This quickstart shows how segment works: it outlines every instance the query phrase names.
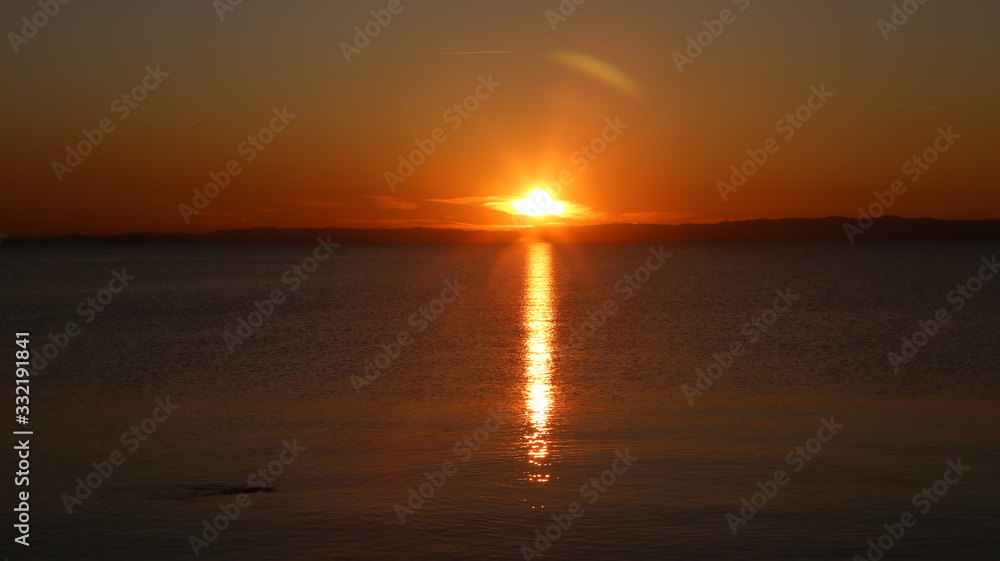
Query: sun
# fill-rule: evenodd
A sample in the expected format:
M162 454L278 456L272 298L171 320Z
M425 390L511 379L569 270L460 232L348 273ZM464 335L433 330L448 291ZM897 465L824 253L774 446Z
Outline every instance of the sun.
M519 215L532 216L561 215L565 208L563 203L555 200L549 192L543 189L536 189L529 194L523 199L518 200L513 203L514 208Z

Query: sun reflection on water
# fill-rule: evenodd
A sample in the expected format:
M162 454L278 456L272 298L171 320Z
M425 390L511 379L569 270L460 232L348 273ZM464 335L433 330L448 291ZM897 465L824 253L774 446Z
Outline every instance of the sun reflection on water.
M526 275L524 323L526 330L525 354L526 372L525 397L526 409L532 432L527 435L529 461L532 465L529 475L530 480L541 483L549 481L549 423L553 407L552 362L552 345L554 337L555 320L552 302L553 297L551 260L553 248L548 244L531 244L528 249Z

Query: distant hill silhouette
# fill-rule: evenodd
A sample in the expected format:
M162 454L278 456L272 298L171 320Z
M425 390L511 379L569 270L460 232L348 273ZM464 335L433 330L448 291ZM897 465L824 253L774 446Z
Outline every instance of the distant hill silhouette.
M849 243L844 224L856 225L856 220L839 217L810 219L765 219L707 224L660 225L650 224L612 224L585 226L536 227L519 230L489 231L422 228L400 229L357 229L335 228L313 229L267 228L224 230L203 234L161 233L130 233L108 236L79 235L35 236L13 235L5 239L5 243L112 244L312 244L320 236L330 236L333 242L349 244L406 244L515 243L538 242L565 243L726 243L755 242ZM877 219L862 235L855 231L854 242L859 243L886 242L947 242L1000 241L1000 219L967 220L910 219L890 216Z

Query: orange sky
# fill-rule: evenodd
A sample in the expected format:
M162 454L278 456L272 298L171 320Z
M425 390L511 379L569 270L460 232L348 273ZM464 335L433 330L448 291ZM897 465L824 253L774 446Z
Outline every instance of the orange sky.
M23 22L40 10L36 2L17 0L0 6L0 21L9 41L3 55L5 127L0 233L200 232L243 227L364 227L429 226L495 228L515 225L511 203L540 186L564 182L556 191L568 210L561 223L701 221L851 215L898 179L908 187L888 211L906 217L996 218L1000 200L994 178L1000 40L990 27L1000 15L1000 5L990 1L928 2L893 31L878 22L892 22L893 2L860 0L763 2L752 0L586 2L565 18L546 15L559 1L459 2L315 1L247 2L219 16L211 2L141 5L120 0L65 5L32 35ZM386 6L399 10L364 47L344 48ZM754 154L768 159L734 192L718 185ZM927 155L935 161L917 176L910 158L924 153L949 126L953 134ZM224 189L202 200L194 195L228 167L232 172ZM419 147L432 154L414 156L412 174L399 163ZM100 136L91 153L76 160L66 146L87 148Z

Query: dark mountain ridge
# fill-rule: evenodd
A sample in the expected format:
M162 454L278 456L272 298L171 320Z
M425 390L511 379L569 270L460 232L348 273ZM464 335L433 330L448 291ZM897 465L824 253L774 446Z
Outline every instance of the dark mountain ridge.
M658 225L654 224L610 224L586 226L545 226L500 231L421 228L383 229L321 228L317 229L267 228L224 230L201 234L143 232L112 235L88 235L78 234L47 236L11 235L3 243L111 244L314 244L317 237L330 237L333 242L352 244L404 244L521 243L540 242L563 243L775 243L780 242L825 243L920 242L955 242L1000 241L1000 219L972 220L943 220L927 218L904 218L889 216L874 220L863 229L856 220L840 217L805 219L763 219L705 224Z

